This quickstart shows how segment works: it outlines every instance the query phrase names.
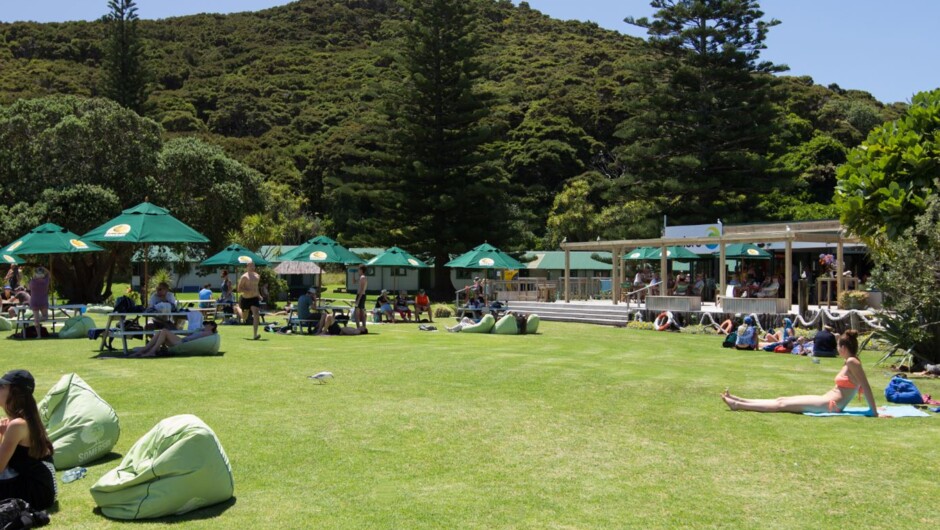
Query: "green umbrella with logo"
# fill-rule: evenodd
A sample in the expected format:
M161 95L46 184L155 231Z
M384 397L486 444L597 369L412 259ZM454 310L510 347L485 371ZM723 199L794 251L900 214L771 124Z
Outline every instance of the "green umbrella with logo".
M102 247L82 240L79 236L54 223L46 223L35 228L27 234L0 250L4 260L10 263L20 260L19 256L26 255L49 255L50 291L55 295L52 286L52 255L104 251ZM13 258L12 262L7 258Z
M412 268L416 269L429 268L429 265L415 257L406 251L398 247L394 246L365 263L368 267L403 268ZM393 289L397 289L397 284L398 276L393 276Z
M444 267L472 269L478 270L487 269L520 270L526 267L513 257L499 249L487 243L484 243L457 257L448 262Z
M238 244L231 244L221 251L200 263L201 267L221 267L228 266L235 267L253 262L256 266L268 266L269 262L257 254Z
M91 241L117 243L143 244L145 258L142 288L143 300L147 300L148 263L149 259L148 245L156 243L209 243L209 239L171 215L168 210L152 204L147 201L125 210L120 215L85 234L84 238Z
M659 259L659 253L660 249L653 247L638 247L623 255L623 260L643 261L646 260Z
M24 260L14 254L0 254L0 259L2 259L4 263L11 264L9 265L15 264L19 265L24 263Z
M365 263L363 260L331 238L321 235L309 240L288 252L278 257L279 261L292 261L322 263L359 264Z
M765 250L751 243L736 243L725 246L725 257L732 259L771 259L772 255ZM720 255L720 250L713 253L716 256Z
M701 256L691 251L685 247L679 246L669 246L666 250L666 254L667 260L694 260L701 259ZM649 259L658 260L661 258L662 250L661 248L655 248L651 254Z

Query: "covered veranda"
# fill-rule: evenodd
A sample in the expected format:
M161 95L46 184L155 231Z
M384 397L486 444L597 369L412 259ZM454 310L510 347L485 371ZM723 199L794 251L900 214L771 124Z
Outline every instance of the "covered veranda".
M718 293L725 293L727 285L726 252L727 245L738 243L784 243L784 277L787 281L782 282L783 297L775 299L734 299L735 311L749 311L749 305L770 303L781 309L775 312L782 312L790 307L793 259L793 243L800 242L834 245L836 249L836 274L834 279L836 299L845 288L844 265L844 245L861 243L858 238L846 235L846 230L835 220L726 226L720 236L617 240L581 242L563 242L560 247L565 251L564 302L571 302L570 275L570 251L603 251L612 253L613 305L621 301L622 285L626 279L623 257L625 253L637 247L656 247L662 249L659 266L661 278L665 281L668 275L667 247L676 246L717 245L719 262ZM647 307L653 309L698 310L693 307L675 307L676 302L688 301L690 297L647 296Z

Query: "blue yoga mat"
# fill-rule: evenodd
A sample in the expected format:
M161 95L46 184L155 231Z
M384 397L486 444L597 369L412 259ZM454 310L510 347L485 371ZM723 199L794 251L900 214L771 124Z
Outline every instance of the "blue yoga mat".
M895 418L904 417L929 417L929 414L910 405L898 405L894 406L883 406L878 408L879 414L890 416ZM804 415L819 417L838 416L855 416L864 417L868 415L869 407L847 407L842 412L834 413L829 412L819 413L815 413L805 412Z

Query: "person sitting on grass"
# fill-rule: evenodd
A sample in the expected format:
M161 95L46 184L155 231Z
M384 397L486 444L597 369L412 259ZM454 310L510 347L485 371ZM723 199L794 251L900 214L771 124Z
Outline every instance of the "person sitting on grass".
M412 312L408 305L407 294L405 290L401 290L395 300L395 311L397 311L401 317L403 321L410 322L412 319Z
M739 327L735 344L735 348L739 350L756 350L758 345L756 328L753 317L747 316L744 320L744 324Z
M848 330L838 338L837 352L845 361L835 380L835 387L822 395L804 395L784 397L773 399L747 399L733 395L726 389L720 396L732 411L737 411L810 413L842 412L859 390L865 397L869 406L868 416L878 417L878 413L874 395L862 365L858 357L858 331Z
M449 327L444 328L449 332L459 332L463 329L470 326L476 325L479 322L470 317L464 316L455 326Z
M420 320L420 315L424 312L428 313L428 321L433 323L433 317L429 298L424 289L419 289L418 293L415 300L415 316L416 320Z
M127 356L136 358L153 357L159 356L162 347L170 348L179 344L196 340L217 333L217 324L213 321L209 321L204 324L202 328L195 332L182 338L170 330L164 329L158 331L146 346L136 348Z
M11 370L0 379L0 401L6 416L0 423L0 499L17 498L25 500L35 509L43 510L53 506L56 497L55 474L53 460L54 449L41 418L34 396L35 380L27 370ZM10 523L11 528L16 525Z
M358 327L341 327L332 314L326 314L317 325L317 329L314 335L327 336L355 336L368 334L368 330L366 326Z

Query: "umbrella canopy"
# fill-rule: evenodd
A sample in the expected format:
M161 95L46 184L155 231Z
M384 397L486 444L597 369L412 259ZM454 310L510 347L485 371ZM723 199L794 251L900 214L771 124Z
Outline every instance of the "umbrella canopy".
M420 268L428 268L429 266L406 251L397 247L391 247L383 253L369 260L366 265L372 267L397 267Z
M148 202L144 202L132 208L124 210L122 214L87 233L84 237L89 241L108 242L144 243L209 243L208 238L172 216L167 209L159 207Z
M319 266L311 262L286 261L279 263L273 271L279 275L318 275L322 272Z
M696 260L702 258L699 255L689 250L685 247L679 246L671 246L666 248L666 256L668 260ZM657 248L651 255L650 259L657 260L661 258L662 248Z
M293 261L323 263L360 264L364 263L363 260L331 238L321 235L310 240L290 251L280 256L279 259L283 261Z
M751 243L737 243L727 245L725 249L725 258L742 259L771 259L771 254ZM716 256L720 255L720 250L713 253Z
M269 262L262 257L240 245L236 244L231 244L221 251L203 261L199 266L206 267L216 267L229 266L234 267L249 263L253 263L257 266L268 266Z
M3 261L8 264L23 264L25 261L14 254L3 254L0 257Z
M77 235L54 223L47 223L35 228L25 235L1 250L0 254L8 255L63 254L69 253L102 251L104 249L97 245L83 241Z
M659 249L654 247L639 247L627 253L623 257L624 260L633 260L637 261L659 259Z
M473 269L506 269L517 270L527 268L523 264L499 249L487 243L484 243L465 253L453 259L445 265L447 267Z
M123 243L145 244L144 278L142 284L142 300L147 302L148 260L146 245L153 243L206 243L210 241L206 237L172 216L167 209L159 207L148 202L145 202L131 208L124 210L122 214L84 235L87 240Z

